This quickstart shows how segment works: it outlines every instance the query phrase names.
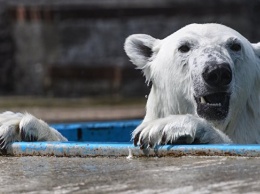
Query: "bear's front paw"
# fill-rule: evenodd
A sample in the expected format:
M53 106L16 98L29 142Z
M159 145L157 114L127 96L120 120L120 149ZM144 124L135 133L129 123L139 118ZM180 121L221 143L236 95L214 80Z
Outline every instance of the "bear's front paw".
M171 128L167 128L170 126L166 126L162 128L161 127L157 128L158 127L150 126L148 125L140 131L132 135L133 137L134 145L140 147L140 149L154 148L155 146L160 145L181 144L190 144L194 142L194 135L190 134L184 133L180 130L175 132L172 132L175 130ZM153 130L148 130L151 129Z
M66 141L68 140L64 137L56 130L51 127L46 123L42 120L37 118L30 114L26 113L21 120L19 124L21 139L23 141Z
M5 112L0 114L0 150L2 151L6 149L10 143L15 142L13 141L18 141L20 140L19 133L19 123L22 117L22 114L18 113L9 112Z
M48 124L41 120L27 113L23 114L19 113L7 112L5 112L0 114L0 151L2 151L6 150L9 145L13 142L20 141L25 141L29 142L34 141L67 141L67 139L61 135L58 131L50 127Z
M160 119L150 122L145 122L143 123L135 129L132 135L132 137L135 146L140 146L141 149L152 148L153 148L158 145L177 144L190 144L194 142L195 138L195 130L192 128L186 128L182 126L175 125L175 123L173 122L168 122L168 119Z
M215 144L218 143L232 143L232 141L222 132L218 130L213 127L205 120L192 115L174 115L169 117L153 120L155 121L144 122L133 131L132 136L133 141L135 146L140 146L141 149L152 148L158 145L175 144L181 144L204 143L202 144L209 143Z

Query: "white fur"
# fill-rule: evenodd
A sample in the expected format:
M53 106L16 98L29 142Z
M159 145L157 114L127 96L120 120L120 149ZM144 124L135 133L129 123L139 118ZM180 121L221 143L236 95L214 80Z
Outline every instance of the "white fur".
M22 118L20 121L19 125L19 129L22 130L25 135L26 136L30 137L31 134L37 138L37 141L67 141L67 139L62 136L59 132L51 127L46 123L42 120L37 118L30 114L26 113Z
M162 40L155 39L145 34L132 35L128 37L125 43L125 50L130 59L138 68L143 70L145 76L148 81L152 82L152 87L147 102L146 109L146 115L143 122L132 134L136 144L144 148L162 144L162 137L167 140L173 143L178 142L178 139L185 137L187 143L192 143L196 138L202 143L233 143L251 144L260 143L260 100L259 95L260 79L260 43L256 44L252 44L243 36L231 28L218 24L191 24L181 29ZM209 121L199 117L196 111L196 103L194 99L194 88L191 76L196 74L199 84L201 77L201 73L207 59L204 54L206 48L210 50L212 55L216 56L216 61L220 63L224 61L230 63L233 78L230 87L231 96L228 116L223 121ZM232 39L240 42L242 46L241 52L235 53L229 50L226 44ZM192 46L192 50L187 53L179 53L178 48L184 42L189 42ZM140 45L142 41L146 47L151 49L152 53L150 57L143 57Z

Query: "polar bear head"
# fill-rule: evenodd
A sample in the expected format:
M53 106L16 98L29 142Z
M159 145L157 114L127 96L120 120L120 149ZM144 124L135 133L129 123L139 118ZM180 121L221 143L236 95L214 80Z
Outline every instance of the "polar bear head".
M199 116L208 120L219 122L235 116L245 109L250 112L250 108L254 110L254 103L258 102L260 66L259 60L260 52L260 44L252 44L244 37L236 31L223 25L217 24L191 24L177 31L164 39L160 40L144 34L137 34L129 36L126 40L125 45L125 51L131 60L138 68L142 70L148 82L152 82L152 90L149 96L147 107L147 113L160 118L172 114L194 114ZM148 112L153 110L153 114Z

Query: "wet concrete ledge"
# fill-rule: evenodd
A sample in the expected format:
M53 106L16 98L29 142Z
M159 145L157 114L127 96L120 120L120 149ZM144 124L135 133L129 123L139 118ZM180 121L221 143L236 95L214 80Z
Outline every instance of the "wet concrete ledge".
M260 157L260 145L184 145L164 146L154 150L152 148L149 152L145 152L137 147L135 147L130 143L121 143L112 142L114 143L90 142L18 142L12 144L7 152L10 156L46 156L69 157L125 157L129 156L138 157L155 156L164 157L168 156L172 157L189 156L232 156L255 157Z

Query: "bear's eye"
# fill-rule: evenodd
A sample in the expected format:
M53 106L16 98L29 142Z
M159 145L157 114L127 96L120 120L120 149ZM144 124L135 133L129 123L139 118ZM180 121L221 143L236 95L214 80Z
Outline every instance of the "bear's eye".
M241 50L241 45L238 43L234 43L230 44L230 49L233 51L237 52Z
M185 44L185 45L180 46L178 49L178 51L182 53L186 53L190 51L190 46Z

